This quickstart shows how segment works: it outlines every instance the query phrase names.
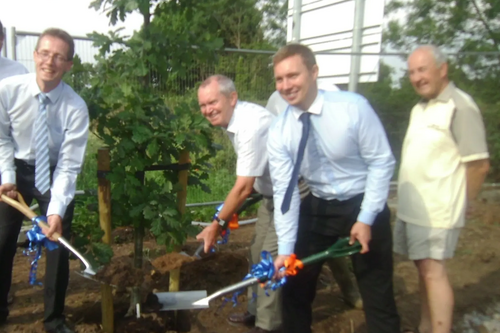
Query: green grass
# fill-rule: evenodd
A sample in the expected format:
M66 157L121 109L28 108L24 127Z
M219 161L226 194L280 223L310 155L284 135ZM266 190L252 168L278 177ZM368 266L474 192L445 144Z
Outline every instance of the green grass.
M187 203L199 203L211 201L223 201L234 184L236 178L235 173L235 161L236 157L232 145L224 134L217 130L214 134L214 141L223 147L209 162L213 166L208 178L205 182L211 190L211 193L207 193L197 187L192 186L188 188L188 192ZM88 141L85 160L81 172L77 180L77 190L96 190L98 182L97 179L97 152L103 145L99 138L91 133ZM161 172L149 172L148 177L155 178L159 182L163 181Z
M77 179L77 190L97 190L98 181L97 180L97 155L98 149L102 147L103 145L99 138L92 133L90 133L88 142L86 150L86 154L83 166L80 174Z

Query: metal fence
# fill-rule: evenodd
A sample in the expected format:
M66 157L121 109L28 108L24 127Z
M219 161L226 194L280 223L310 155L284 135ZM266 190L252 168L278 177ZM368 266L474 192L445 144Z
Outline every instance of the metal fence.
M167 95L179 96L196 87L198 83L212 73L225 74L234 80L241 99L264 105L271 94L275 89L271 57L273 52L269 51L227 49L218 54L217 62L210 64L201 62L192 65L185 75L166 78L153 78L158 85L158 90ZM211 183L213 187L213 193L209 195L195 189L189 196L189 203L222 200L234 183L235 157L231 145L221 134L219 138L224 145L224 149L219 156L214 158L214 171L211 175ZM475 93L483 90L483 81L480 79L484 72L492 70L492 60L498 68L498 53L485 52L484 54L454 54L449 56L452 63L459 63L464 59L475 65L462 66L463 74L468 78L460 82L467 85L459 86L476 98ZM381 116L390 138L401 141L406 129L401 123L401 118L407 118L413 104L418 97L412 91L408 93L405 107L395 106L392 110L387 110L387 103L379 103L394 97L386 95L386 90L377 88L366 94L375 107L380 104L384 104L386 108ZM374 69L370 81L390 80L392 88L401 84L408 84L408 79L404 76L406 69L404 54L392 53L363 54L364 57L378 57L385 66L383 70ZM29 32L15 31L7 35L12 40L7 40L5 44L10 50L7 54L25 65L30 71L34 71L33 53L39 34ZM94 57L98 52L89 38L83 37L75 37L75 52L84 63L95 63ZM487 105L490 114L485 116L486 127L500 126L492 115L500 108L497 97L496 102ZM359 85L360 92L368 92L371 88L366 82ZM397 143L393 148L397 158L400 148ZM346 85L340 85L340 89L346 89ZM496 150L492 154L497 155ZM495 134L490 131L490 135ZM470 62L472 57L474 61Z

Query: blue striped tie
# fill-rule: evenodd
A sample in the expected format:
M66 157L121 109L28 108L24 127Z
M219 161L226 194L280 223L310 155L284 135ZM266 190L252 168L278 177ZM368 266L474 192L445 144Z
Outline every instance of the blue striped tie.
M297 155L297 159L294 166L289 184L287 189L285 193L281 208L282 214L284 214L289 210L292 196L294 188L297 186L298 182L300 167L302 162L307 141L309 135L310 123L310 113L305 112L300 115L300 119L303 123L302 134Z
M35 186L43 196L50 188L50 169L48 136L47 113L47 104L49 103L49 99L45 94L41 93L38 96L40 104L39 111L35 124Z

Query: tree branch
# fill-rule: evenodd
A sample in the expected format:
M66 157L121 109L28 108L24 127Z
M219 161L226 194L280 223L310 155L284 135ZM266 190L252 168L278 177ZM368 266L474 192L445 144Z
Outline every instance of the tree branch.
M495 33L493 32L488 24L484 18L482 14L476 1L477 0L471 0L471 2L473 5L479 18L479 19L490 36L494 44L497 49L499 48L498 42L496 39Z

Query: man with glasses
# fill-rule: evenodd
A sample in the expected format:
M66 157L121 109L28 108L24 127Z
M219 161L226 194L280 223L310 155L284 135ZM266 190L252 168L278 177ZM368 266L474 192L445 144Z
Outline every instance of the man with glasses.
M86 104L72 89L62 81L63 74L71 69L74 52L74 41L68 33L59 29L48 29L42 33L38 40L34 54L36 73L8 78L0 81L0 164L1 180L0 193L16 198L18 191L29 205L36 198L43 216L47 216L49 229L42 231L49 239L56 232L69 239L74 207L74 198L77 176L82 167L88 136L89 117ZM64 333L74 332L66 325L63 313L69 274L68 251L60 246L56 250L46 252L47 260L44 288L44 325L47 332ZM16 240L21 227L23 217L21 213L0 201L0 325L5 324L8 316L7 297L11 283L13 259L16 249Z

